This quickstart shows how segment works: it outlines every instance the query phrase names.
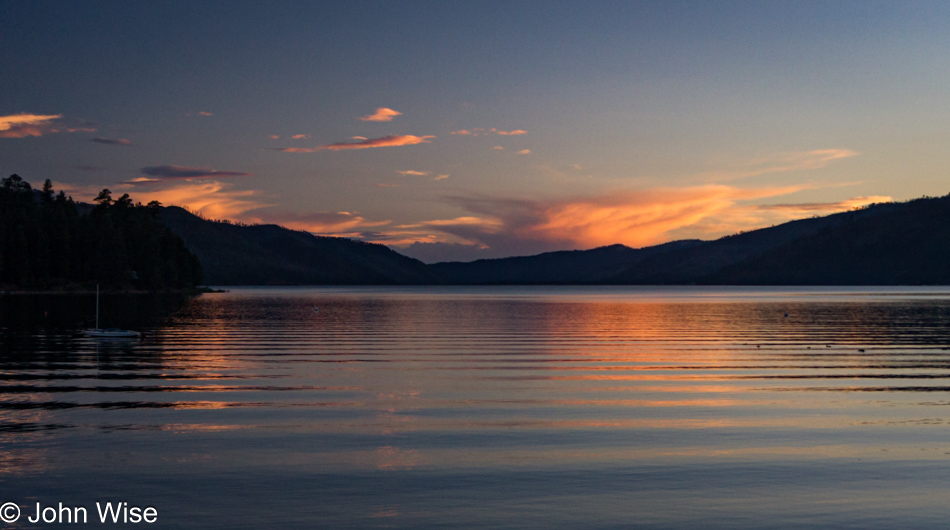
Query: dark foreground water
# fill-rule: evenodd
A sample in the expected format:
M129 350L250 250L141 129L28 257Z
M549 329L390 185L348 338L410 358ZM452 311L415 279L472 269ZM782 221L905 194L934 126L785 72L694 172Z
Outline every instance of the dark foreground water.
M159 528L780 528L813 526L843 528L946 528L950 515L950 289L536 288L314 289L240 289L179 302L111 298L102 305L114 322L147 332L141 341L95 341L73 335L91 319L92 298L0 298L0 503L16 503L22 518L6 527L29 527L37 505L86 507L89 524L98 525L97 501L156 508Z

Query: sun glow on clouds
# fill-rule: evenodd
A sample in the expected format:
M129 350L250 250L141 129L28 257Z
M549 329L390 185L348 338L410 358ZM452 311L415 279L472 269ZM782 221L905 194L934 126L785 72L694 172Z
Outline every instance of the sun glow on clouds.
M311 148L272 148L270 149L283 152L304 153L309 153L326 150L334 151L360 149L384 147L405 146L426 143L431 143L431 139L436 137L431 135L422 136L406 135L390 135L379 138L374 138L354 137L354 141L346 142L341 142L319 146Z
M723 185L706 185L681 188L668 188L550 200L519 200L469 195L445 198L448 202L471 213L454 219L429 221L393 227L392 232L407 240L412 238L421 243L460 243L489 247L493 253L481 257L497 257L507 255L522 255L569 248L590 248L618 243L633 247L649 246L671 240L695 237L712 238L745 230L767 226L817 213L828 214L891 199L883 196L855 198L833 203L758 205L749 202L790 194L817 186L806 185L742 188Z
M339 237L359 237L361 232L366 229L380 227L390 224L390 220L378 221L372 221L368 220L357 213L342 211L344 212L319 212L303 213L283 212L263 213L242 219L244 222L255 223L271 223L297 230L302 230L318 235L323 235Z
M87 124L81 124L70 127L53 124L53 121L61 119L63 115L39 115L23 113L14 115L0 116L0 138L25 138L31 136L38 137L53 133L68 132L92 132L97 129Z
M392 121L394 117L402 115L402 113L389 108L381 107L376 109L375 113L365 116L356 118L361 121L372 122L387 122Z
M801 186L753 189L740 189L719 185L688 188L651 190L646 192L624 194L562 202L535 205L536 221L520 228L521 234L545 239L567 239L581 246L598 246L620 243L636 247L651 245L666 241L671 231L693 225L727 210L737 202L789 194L801 190Z
M256 190L233 190L231 184L214 181L202 181L200 182L177 182L170 186L159 189L152 187L135 189L133 199L145 203L156 200L165 205L178 205L212 219L236 219L241 220L244 213L253 210L268 207L274 205L258 201L256 197L261 193Z
M15 115L0 116L0 138L21 138L29 136L43 136L45 128L49 125L51 121L62 117L62 115L48 115L19 114Z

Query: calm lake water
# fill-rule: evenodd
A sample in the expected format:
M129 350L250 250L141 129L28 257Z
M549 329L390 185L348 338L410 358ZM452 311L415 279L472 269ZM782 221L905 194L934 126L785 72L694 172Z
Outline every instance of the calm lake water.
M87 507L90 524L97 522L96 501L156 507L159 528L778 528L811 526L845 528L946 528L950 516L950 288L861 289L472 287L468 288L249 288L177 301L115 296L103 300L103 322L142 329L143 340L97 341L74 335L93 318L93 297L0 297L0 501L21 506L22 518L8 527L27 527L37 504Z

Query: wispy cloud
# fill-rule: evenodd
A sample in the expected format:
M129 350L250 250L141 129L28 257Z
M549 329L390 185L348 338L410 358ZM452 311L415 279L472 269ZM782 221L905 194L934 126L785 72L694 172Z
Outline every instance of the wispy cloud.
M794 203L763 205L756 206L757 209L764 211L778 211L793 212L793 215L846 211L861 208L870 204L892 202L894 199L890 196L861 196L835 202L805 203Z
M739 203L690 225L669 232L668 237L672 239L693 238L709 239L732 233L775 225L790 221L817 215L821 216L859 208L874 203L889 202L893 199L888 196L869 196L865 197L856 197L840 201L820 203L745 204Z
M293 139L303 139L310 138L310 135L306 134L297 134L290 137Z
M443 180L448 179L450 175L448 174L439 174L432 179L435 181L439 181Z
M214 113L203 111L199 111L198 114L200 116L212 116L213 114Z
M835 148L804 151L779 153L731 163L728 168L701 173L697 176L700 180L719 183L755 177L769 174L820 169L826 167L835 161L858 156L858 152L848 149Z
M405 176L426 176L430 174L430 172L422 171L410 170L406 170L404 171L395 171L398 173Z
M181 179L185 180L228 177L251 176L250 173L231 171L222 171L213 169L171 165L144 167L139 171L148 177L141 177L126 181L123 183L136 185L147 184L168 180Z
M67 124L53 122L62 119L62 115L41 115L22 113L14 115L0 116L0 138L12 138L39 137L47 134L67 132L92 132L97 129L93 124L82 122Z
M129 146L135 145L132 141L127 139L118 139L102 138L100 137L91 139L90 141L102 144L110 145Z
M137 188L132 199L146 203L155 199L165 205L173 205L182 206L194 212L200 212L203 216L214 219L241 219L246 212L272 206L259 200L260 191L254 190L234 190L230 184L217 181L185 182L177 181L163 187L155 187Z
M765 210L750 202L785 195L813 187L808 185L748 188L719 185L706 185L683 188L664 188L547 200L527 200L469 195L448 196L445 201L469 213L460 217L396 226L386 232L401 234L406 241L414 234L416 241L427 243L459 243L481 246L478 254L482 257L521 255L571 248L590 248L617 243L640 247L689 236L716 237L745 229L769 226L767 221L777 217L764 215ZM836 205L846 207L855 202ZM872 202L880 198L866 198Z
M372 114L356 118L361 121L372 122L387 122L392 121L394 117L402 115L402 113L389 108L380 107Z
M519 151L518 150L517 154L524 155L530 154L532 152L528 149L524 149Z
M504 150L504 147L502 146L493 146L492 149L495 150Z
M45 115L23 114L0 116L0 138L21 138L29 136L42 136L48 128L51 122L62 117L62 115Z
M319 146L311 148L269 148L273 150L284 152L309 153L326 150L333 151L386 147L415 145L423 143L430 143L435 136L429 135L424 136L404 135L391 135L379 138L368 138L358 137L352 141L346 142L341 142Z
M481 128L476 128L472 129L461 129L450 133L451 135L472 136L477 136L493 134L507 136L527 134L527 131L519 129L509 131L505 131L494 128L487 129Z
M342 237L359 237L361 232L366 229L380 227L390 224L390 220L378 221L371 221L357 213L344 211L340 212L311 212L307 213L291 212L269 212L263 211L252 217L245 217L244 222L268 223L279 224L283 226L297 230L302 230L319 235Z

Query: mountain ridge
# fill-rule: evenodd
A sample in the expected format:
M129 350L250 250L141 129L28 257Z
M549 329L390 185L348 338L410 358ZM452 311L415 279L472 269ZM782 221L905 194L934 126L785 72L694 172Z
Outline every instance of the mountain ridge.
M164 208L162 218L202 262L209 284L224 285L612 285L682 284L825 285L872 281L878 284L950 282L950 272L944 273L946 260L950 259L950 239L940 236L950 233L950 195L938 198L926 197L905 202L882 203L831 215L798 220L709 240L682 240L636 249L617 244L586 250L564 250L528 256L426 264L378 244L315 235L274 225L244 225L204 220L178 207Z

